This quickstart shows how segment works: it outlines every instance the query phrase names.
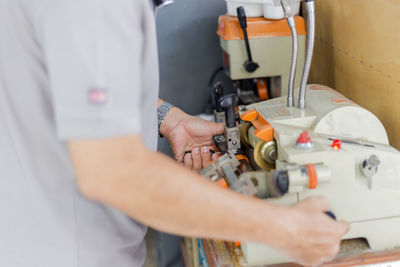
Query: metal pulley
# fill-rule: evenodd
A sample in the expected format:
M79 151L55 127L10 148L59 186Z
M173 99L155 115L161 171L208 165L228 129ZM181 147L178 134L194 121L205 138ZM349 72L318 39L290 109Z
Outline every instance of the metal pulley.
M275 163L277 159L277 146L275 141L266 142L264 141L259 141L254 148L254 160L258 166L262 169L267 170L275 169Z
M251 145L249 139L249 130L252 126L253 125L249 122L242 122L242 124L240 126L240 138L243 145L247 147L251 147Z

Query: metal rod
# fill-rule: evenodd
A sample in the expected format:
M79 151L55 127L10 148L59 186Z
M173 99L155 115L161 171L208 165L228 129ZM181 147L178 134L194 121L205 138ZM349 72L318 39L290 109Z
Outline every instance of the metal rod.
M293 94L294 96L294 91L296 72L297 65L298 49L298 38L296 26L295 22L294 17L288 17L287 20L292 32L292 58L290 75L289 79L288 96L288 107L293 107L294 105L294 99Z
M287 21L292 33L292 53L291 66L289 80L288 89L287 106L289 107L293 107L294 105L294 91L296 72L298 53L298 37L297 30L293 13L289 4L288 4L286 0L281 0L281 4L285 14Z
M298 104L300 109L306 109L306 89L309 75L312 61L314 48L315 38L315 5L314 0L305 0L305 3L307 15L307 42L306 55L304 69L300 88L299 97L299 102Z
M248 60L252 62L253 61L252 54L250 48L250 47L247 31L245 28L243 29L245 44L248 57Z

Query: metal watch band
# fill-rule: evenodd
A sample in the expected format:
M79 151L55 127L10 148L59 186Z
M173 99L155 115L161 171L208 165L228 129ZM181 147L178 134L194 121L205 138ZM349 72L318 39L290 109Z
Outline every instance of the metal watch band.
M158 130L160 131L161 124L162 124L169 111L174 107L173 105L167 102L163 102L163 104L159 107L157 111L158 117ZM161 133L160 136L162 137Z

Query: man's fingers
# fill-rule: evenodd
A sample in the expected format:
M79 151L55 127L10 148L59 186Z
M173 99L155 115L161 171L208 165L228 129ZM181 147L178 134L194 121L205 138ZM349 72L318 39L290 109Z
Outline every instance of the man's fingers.
M203 147L201 150L202 166L203 168L208 165L211 161L211 156L210 151L207 147Z
M330 207L329 201L325 198L321 196L312 196L314 197L309 197L300 202L300 205L303 205L309 208L321 211L321 212L325 212L330 211L331 208Z
M344 235L345 234L349 232L350 228L350 224L346 221L340 220L342 221L338 221L338 222L341 226L343 230Z
M215 160L219 159L219 155L216 153L211 154L211 149L214 147L208 146L200 148L193 148L191 152L186 152L183 158L183 162L184 166L185 166L196 171L199 171L205 167L210 163Z
M215 153L212 155L212 161L216 161L220 156L219 154Z
M193 168L193 170L198 171L200 171L202 168L202 160L200 152L200 148L194 148L192 151Z
M191 153L187 153L186 155L185 153L183 160L185 168L186 167L192 169L193 165L192 157Z

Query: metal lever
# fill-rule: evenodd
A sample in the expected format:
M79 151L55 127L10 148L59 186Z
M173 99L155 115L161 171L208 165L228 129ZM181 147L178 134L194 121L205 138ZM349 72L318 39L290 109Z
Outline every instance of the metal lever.
M235 94L231 94L225 96L221 98L219 102L219 106L225 111L225 117L226 125L229 129L236 126L235 109L239 102L239 97Z
M235 155L239 151L241 147L239 126L236 124L235 109L239 102L239 98L236 94L232 94L224 96L220 99L219 104L221 108L225 111L225 134L224 132L225 141L227 144L227 150L232 151Z
M220 99L223 97L224 93L223 86L221 82L217 82L214 86L214 88L213 90L215 99L216 109L217 112L223 112L219 104Z
M220 123L224 123L225 121L225 113L220 106L219 102L220 100L223 96L224 95L222 83L220 82L218 82L214 85L213 90L215 101L215 107L214 116L215 122Z
M253 62L248 36L247 31L247 20L245 12L243 6L241 6L237 8L237 14L239 22L240 25L243 31L245 44L248 57L248 60L245 61L244 66L247 72L252 73L256 71L259 67L259 63Z

